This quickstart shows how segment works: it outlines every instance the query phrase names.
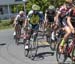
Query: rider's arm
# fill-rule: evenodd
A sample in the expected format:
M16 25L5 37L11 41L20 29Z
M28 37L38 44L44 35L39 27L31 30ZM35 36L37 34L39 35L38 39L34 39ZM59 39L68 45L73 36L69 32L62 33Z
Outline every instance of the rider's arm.
M23 27L26 27L27 25L27 17L28 16L24 15L24 20Z
M28 22L27 17L25 20L24 27L28 26Z
M64 9L64 6L60 6L59 10L58 10L54 19L54 20L58 25L59 20L59 16L61 13L62 9Z
M17 21L19 16L17 15L14 20L13 24L16 25Z
M46 9L45 16L45 22L47 22L47 11Z
M74 28L71 22L71 17L69 15L67 18L67 22L69 26L73 31L74 29Z
M58 24L59 20L59 18L60 12L57 12L55 17L54 18L55 23Z

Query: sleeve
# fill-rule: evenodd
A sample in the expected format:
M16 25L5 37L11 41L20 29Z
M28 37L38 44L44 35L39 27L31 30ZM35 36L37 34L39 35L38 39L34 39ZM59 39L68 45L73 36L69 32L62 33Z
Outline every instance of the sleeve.
M58 13L60 14L63 8L64 10L64 8L65 7L61 6L57 12Z
M27 19L30 20L30 18L33 13L32 9L31 12L30 10L27 16Z
M31 12L30 10L27 16L28 17L33 13L32 9Z
M68 9L70 10L66 13L68 17L69 15L71 18L73 10L72 9Z
M43 21L44 17L43 12L40 12L38 13L41 21L42 19Z
M69 11L69 15L72 16L73 10L71 8Z
M15 17L15 21L17 21L19 19L19 15L18 15Z

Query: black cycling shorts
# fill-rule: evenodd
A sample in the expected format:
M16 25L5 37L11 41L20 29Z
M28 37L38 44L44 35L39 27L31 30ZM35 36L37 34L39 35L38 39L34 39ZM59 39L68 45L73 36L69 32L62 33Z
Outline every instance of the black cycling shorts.
M46 19L48 19L48 22L54 22L54 17L50 17Z
M67 22L67 18L66 17L64 18L59 18L59 22L61 27L63 27L68 26Z
M22 28L23 22L23 21L18 21L18 24L21 25Z

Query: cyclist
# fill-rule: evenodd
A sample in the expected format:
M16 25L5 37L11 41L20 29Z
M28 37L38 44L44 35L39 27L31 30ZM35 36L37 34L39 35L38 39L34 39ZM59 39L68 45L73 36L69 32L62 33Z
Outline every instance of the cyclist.
M33 30L32 33L35 31L36 33L39 29L39 25L41 17L39 16L41 16L40 11L40 7L38 5L34 4L33 6L32 4L32 10L30 10L27 17L28 17L29 25L32 30Z
M56 21L59 21L61 24L61 26L66 33L65 34L59 46L59 50L62 54L64 50L64 45L66 41L68 38L68 37L71 33L72 31L74 34L74 28L71 23L71 18L70 13L72 9L72 0L65 0L65 2L60 8L57 14L56 15Z
M18 39L19 38L20 38L21 33L21 29L24 25L26 21L26 14L25 16L24 11L20 11L18 15L17 14L14 20L14 24L13 22L15 30L13 35L15 36L16 35L16 31L19 29Z
M46 9L45 16L45 30L52 28L54 25L54 19L56 11L54 6L52 5L51 4L47 10ZM54 35L54 32L53 33ZM49 34L48 35L49 37ZM53 38L54 40L54 37Z

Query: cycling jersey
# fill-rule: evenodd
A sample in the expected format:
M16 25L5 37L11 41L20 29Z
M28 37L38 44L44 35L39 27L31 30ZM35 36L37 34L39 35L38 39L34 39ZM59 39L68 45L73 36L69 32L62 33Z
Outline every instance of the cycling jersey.
M28 14L29 23L34 25L39 24L39 22L41 18L41 14L38 12L34 13L34 11L32 9Z
M44 15L42 11L40 11L39 14L40 18L40 22L43 22L44 18Z
M54 22L55 10L51 10L47 9L46 11L47 17L48 22Z
M17 23L18 24L22 25L26 18L26 16L25 15L21 16L18 14L15 19L15 20Z
M67 21L67 16L70 16L70 13L72 9L70 9L72 8L68 6L70 5L66 5L66 9L65 6L63 6L65 5L61 6L58 12L59 14L60 12L59 19L59 20L61 24L61 26L65 26L68 25L66 21Z

